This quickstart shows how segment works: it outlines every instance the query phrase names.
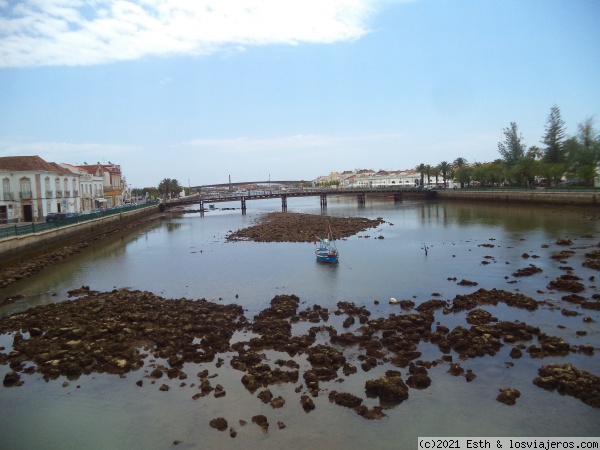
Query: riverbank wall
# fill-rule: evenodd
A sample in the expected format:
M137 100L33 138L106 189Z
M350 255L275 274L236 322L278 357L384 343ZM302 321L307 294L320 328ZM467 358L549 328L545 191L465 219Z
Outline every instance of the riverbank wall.
M94 219L45 231L0 239L0 256L2 260L0 266L4 266L12 261L22 259L33 254L37 255L67 245L103 234L111 232L137 221L141 221L159 212L157 205L146 207Z
M438 190L436 198L443 201L493 202L498 203L554 205L600 207L600 191L564 191L528 190L480 190L468 189L454 189Z

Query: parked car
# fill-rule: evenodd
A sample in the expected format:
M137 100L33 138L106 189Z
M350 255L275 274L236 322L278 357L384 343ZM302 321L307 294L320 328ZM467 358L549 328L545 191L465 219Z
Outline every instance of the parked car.
M49 213L46 217L46 222L50 222L54 221L61 220L73 217L75 215L72 213Z

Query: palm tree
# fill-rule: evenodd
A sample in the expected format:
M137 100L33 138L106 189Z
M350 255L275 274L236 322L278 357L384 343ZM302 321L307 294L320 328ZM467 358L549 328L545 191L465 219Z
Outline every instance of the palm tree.
M527 151L525 156L531 159L537 160L541 160L543 156L543 154L542 150L538 147L534 145L533 145Z
M425 174L427 177L428 185L430 185L431 175L432 177L432 171L433 169L431 165L427 164L426 166L425 164Z
M435 179L436 186L438 186L439 178L440 174L440 170L438 166L434 166L431 170L431 175L436 178Z
M468 164L468 162L465 158L459 157L454 160L453 165L454 168L460 168Z
M469 178L467 175L469 174L462 168L466 168L467 164L468 163L466 159L461 157L458 157L453 163L453 168L456 169L456 174L460 174L460 180L461 188L464 188L465 180L468 180L466 181L467 183Z
M441 173L443 180L444 186L447 186L446 182L448 173L449 173L452 168L452 166L446 161L442 161L442 162L438 164L437 168Z
M415 169L416 171L420 173L420 185L423 186L424 182L424 177L426 169L426 165L424 163L420 163Z

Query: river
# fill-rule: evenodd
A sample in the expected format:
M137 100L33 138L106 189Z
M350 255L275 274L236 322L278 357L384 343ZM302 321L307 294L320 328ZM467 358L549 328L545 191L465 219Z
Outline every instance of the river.
M239 204L218 204L202 217L197 213L157 221L115 239L95 243L86 250L2 291L1 296L24 295L19 301L0 309L3 317L34 306L68 299L67 291L85 285L101 292L123 287L150 291L166 298L205 298L214 302L241 304L250 320L278 294L297 294L304 308L317 304L333 312L341 300L365 306L376 317L402 313L389 299L409 299L418 304L436 297L445 300L483 288L518 292L557 305L558 309L544 305L534 312L501 305L482 307L501 320L527 322L574 345L589 344L600 350L600 311L580 309L560 299L565 294L546 289L548 282L565 273L563 263L549 257L563 248L555 244L559 238L571 238L576 253L567 262L586 285L585 298L600 293L595 279L599 272L582 266L586 252L600 241L599 212L582 209L412 201L369 200L360 207L353 198L328 198L327 215L384 218L384 224L337 243L341 263L329 266L315 261L313 243L277 243L225 242L227 233L253 224L263 212L281 210L280 200L250 201L246 216L239 211ZM516 361L509 356L511 346L505 345L498 354L461 361L461 366L478 375L471 383L447 373L448 364L430 368L431 386L423 390L410 389L409 399L389 411L385 419L370 421L328 401L327 390L349 391L364 398L364 381L382 376L386 369L377 367L370 372L360 371L341 382L320 383L324 391L315 399L316 410L305 414L292 385L270 386L272 392L287 399L284 408L273 409L245 390L240 381L242 374L226 364L216 367L214 363L204 365L226 389L228 395L218 399L211 396L192 401L193 388L173 379L170 391L161 393L155 384L134 385L145 373L129 373L126 378L101 373L82 377L63 386L63 379L44 382L39 374L24 375L22 387L0 388L0 448L33 449L297 448L416 448L417 436L595 436L600 428L600 411L575 398L542 389L532 383L540 366L567 362L600 376L599 357L573 353L566 357L531 358L527 353ZM288 211L321 214L317 197L288 199ZM495 400L500 388L517 388L522 395L512 407ZM225 417L239 434L234 438L207 425L215 417ZM451 329L466 324L464 314L443 315L439 310L435 319ZM439 348L421 342L422 361L440 358ZM533 276L516 278L511 273L532 263L543 271ZM250 421L255 414L265 414L271 424L267 434ZM341 329L342 316L330 315L329 324ZM559 308L577 310L581 315L564 317ZM11 336L0 336L0 345L10 349ZM189 365L185 369L192 379L201 368ZM463 279L478 283L476 287L456 284ZM295 324L295 332L304 332L309 324ZM347 359L358 355L358 350L346 349ZM11 368L0 366L0 378ZM583 322L586 315L596 322ZM281 357L273 351L269 359ZM287 426L279 430L277 421Z

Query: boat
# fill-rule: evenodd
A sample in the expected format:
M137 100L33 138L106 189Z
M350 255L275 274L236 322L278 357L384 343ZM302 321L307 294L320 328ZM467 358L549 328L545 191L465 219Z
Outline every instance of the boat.
M339 253L336 247L334 239L330 228L329 226L326 238L316 237L318 244L315 240L315 245L317 245L315 252L317 260L322 262L333 263L337 263L339 259Z

